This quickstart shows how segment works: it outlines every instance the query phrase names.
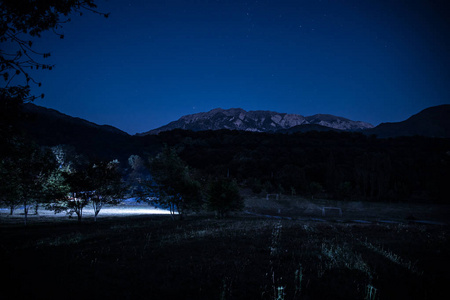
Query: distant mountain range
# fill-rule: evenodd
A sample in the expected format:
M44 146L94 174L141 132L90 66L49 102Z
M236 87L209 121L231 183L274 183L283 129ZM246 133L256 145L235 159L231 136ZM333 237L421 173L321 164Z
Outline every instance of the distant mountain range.
M450 138L450 104L446 104L428 108L412 116L403 122L383 123L375 127L368 123L360 121L354 121L341 117L325 114L318 114L306 117L295 114L280 113L269 111L246 111L240 108L226 109L228 110L218 108L207 112L188 115L182 117L178 120L163 126L138 135L154 135L161 132L179 129L198 131L227 129L260 132L283 133L289 133L313 131L357 131L369 135L375 135L380 138L386 138L404 136L413 136L417 135L431 137Z
M320 114L308 117L292 114L279 113L267 111L246 111L242 109L215 109L209 112L190 115L185 116L167 125L142 134L132 136L112 126L106 125L99 125L82 119L69 116L54 110L28 103L23 105L23 111L27 117L23 119L20 125L27 134L39 144L50 146L61 144L73 145L80 153L99 158L114 158L118 157L125 161L132 154L156 153L163 142L157 134L166 131L177 129L182 129L195 131L228 129L289 134L312 131L357 131L369 135L375 135L380 138L386 138L417 135L429 137L450 138L450 105L442 105L428 108L412 116L405 121L393 123L383 123L375 127L365 122L353 121L340 117L329 115Z
M295 127L300 131L321 130L328 130L332 129L348 131L353 131L373 128L374 126L368 123L359 121L354 121L341 117L324 114L318 114L306 117L296 114L281 113L270 111L246 111L240 108L224 109L219 108L206 112L183 116L179 119L159 128L148 131L139 135L157 134L164 131L169 131L175 129L180 129L196 131L215 130L226 129L259 132L276 132L285 131Z

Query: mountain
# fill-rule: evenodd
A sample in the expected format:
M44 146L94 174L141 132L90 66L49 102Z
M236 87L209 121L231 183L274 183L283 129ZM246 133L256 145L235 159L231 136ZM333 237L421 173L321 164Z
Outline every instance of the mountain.
M131 154L147 155L156 153L161 145L168 142L157 133L179 128L195 131L227 129L281 133L289 133L313 131L340 131L351 130L360 131L368 135L374 134L382 138L391 137L420 135L430 137L439 137L450 138L450 105L442 105L428 108L402 122L392 123L383 123L374 128L368 128L372 125L362 122L358 122L335 116L321 114L308 117L292 114L279 113L268 111L246 111L242 109L215 109L208 112L184 116L178 120L160 128L148 132L144 134L132 136L112 126L106 125L99 125L82 119L69 116L54 110L28 103L23 105L23 110L25 117L21 119L20 126L27 135L41 145L50 146L65 144L74 146L77 152L93 159L112 159L117 158L124 163ZM165 138L171 139L170 135Z
M450 104L446 104L428 108L423 110L404 121L391 123L382 123L374 128L362 131L366 134L373 134L380 138L385 138L403 136L413 136L417 135L431 137L450 138Z
M164 131L169 131L175 129L182 129L195 131L216 130L224 129L263 132L276 132L302 125L318 125L330 128L349 131L352 130L360 130L374 127L370 124L359 121L354 121L344 118L331 115L319 114L307 117L295 114L280 113L269 111L246 111L240 108L223 109L218 108L207 112L198 113L184 116L179 119L159 128L140 134L141 135L154 135Z
M62 123L75 125L78 127L83 127L97 130L100 132L108 132L121 135L128 135L127 133L121 130L109 125L99 125L80 118L70 116L62 113L56 110L47 108L30 103L25 103L22 107L22 111L27 117L28 120L35 121L39 120L40 122L45 121L48 123L55 123L62 122Z
M331 128L340 130L349 131L362 130L375 127L373 125L365 122L359 121L353 121L348 119L327 114L317 114L312 116L306 117L307 123L312 124L319 125Z
M122 160L128 153L127 148L131 141L132 136L112 126L106 125L98 125L80 118L71 117L55 110L43 107L30 103L25 103L22 110L24 117L20 126L26 134L40 145L51 146L62 144L70 145L74 146L77 152L93 158L107 159L118 158L117 156L121 154Z

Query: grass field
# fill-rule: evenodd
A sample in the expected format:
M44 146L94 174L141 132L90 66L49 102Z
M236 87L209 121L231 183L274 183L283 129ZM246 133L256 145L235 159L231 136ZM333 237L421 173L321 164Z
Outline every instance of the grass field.
M1 281L3 295L9 292L13 295L2 299L28 298L33 299L294 299L437 299L448 294L450 258L449 226L412 222L426 216L440 224L445 220L444 207L430 207L423 213L423 207L411 206L404 207L384 204L384 210L373 203L378 210L378 215L367 205L353 203L342 206L343 216L321 215L320 205L338 206L338 203L303 200L293 204L292 199L280 199L271 203L256 199L248 199L246 210L255 214L282 215L284 220L241 213L219 220L210 215L191 215L181 222L166 215L103 216L95 223L89 217L80 225L66 218L33 218L26 229L18 218L14 220L3 215L0 227L2 242L0 247L2 275L7 277Z

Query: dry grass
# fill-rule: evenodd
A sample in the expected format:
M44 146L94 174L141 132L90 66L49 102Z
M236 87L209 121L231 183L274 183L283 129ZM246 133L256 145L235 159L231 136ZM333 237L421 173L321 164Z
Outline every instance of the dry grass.
M28 228L3 224L0 228L3 239L0 249L2 269L9 276L1 284L20 293L20 297L59 299L63 294L65 299L89 299L102 298L127 299L273 299L282 292L284 299L363 299L375 295L380 299L433 299L446 290L450 245L447 226L408 224L361 224L306 221L302 219L284 220L239 215L220 221L207 216L192 216L183 221L173 221L169 216L140 216L121 218L103 218L96 223L90 222L80 225L66 219L53 223L32 223Z
M22 225L22 216L8 217L4 214L0 216L2 240L0 251L2 269L7 279L2 282L2 288L20 291L16 298L59 299L63 294L65 299L97 299L101 298L124 299L245 299L329 299L434 299L446 290L449 277L450 243L448 225L410 223L405 217L412 213L420 217L421 206L360 203L345 203L297 198L282 198L271 204L260 198L248 198L246 211L291 217L282 219L258 217L243 213L219 221L210 215L192 215L183 221L173 220L168 216L147 215L123 217L102 216L96 224L88 216L81 225L65 216L47 218L44 214L32 217L27 228ZM342 207L343 216L322 216L319 207L324 206ZM447 213L442 209L429 207L422 215L438 220ZM399 223L358 223L349 221L357 219L374 221L391 218ZM313 220L323 218L324 222Z
M268 200L264 197L248 196L245 200L245 209L250 212L303 218L307 217L331 219L352 220L366 220L370 221L389 220L397 222L401 222L414 220L427 220L440 223L445 223L449 225L450 215L450 205L391 203L385 203L346 201L340 201L321 199L310 199L298 196L291 196L281 195L278 200L272 199ZM335 211L327 211L325 216L322 215L322 207L333 207L340 208L342 212L342 218Z

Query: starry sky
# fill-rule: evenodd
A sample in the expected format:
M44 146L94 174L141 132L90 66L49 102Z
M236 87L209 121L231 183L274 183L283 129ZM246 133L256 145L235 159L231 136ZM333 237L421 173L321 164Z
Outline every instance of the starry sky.
M49 31L33 44L36 50L53 54L44 62L55 64L53 71L40 71L31 75L42 82L42 87L33 86L32 91L37 94L45 93L45 99L36 100L36 104L55 109L72 116L80 117L99 124L108 124L132 134L148 131L173 121L184 115L206 111L216 108L242 108L246 110L266 110L307 115L324 113L372 123L402 121L425 108L450 102L450 4L445 0L290 0L229 1L225 0L171 0L152 1L98 0L98 11L110 12L109 19L86 11L82 16L75 16L58 31L66 36L63 40Z

